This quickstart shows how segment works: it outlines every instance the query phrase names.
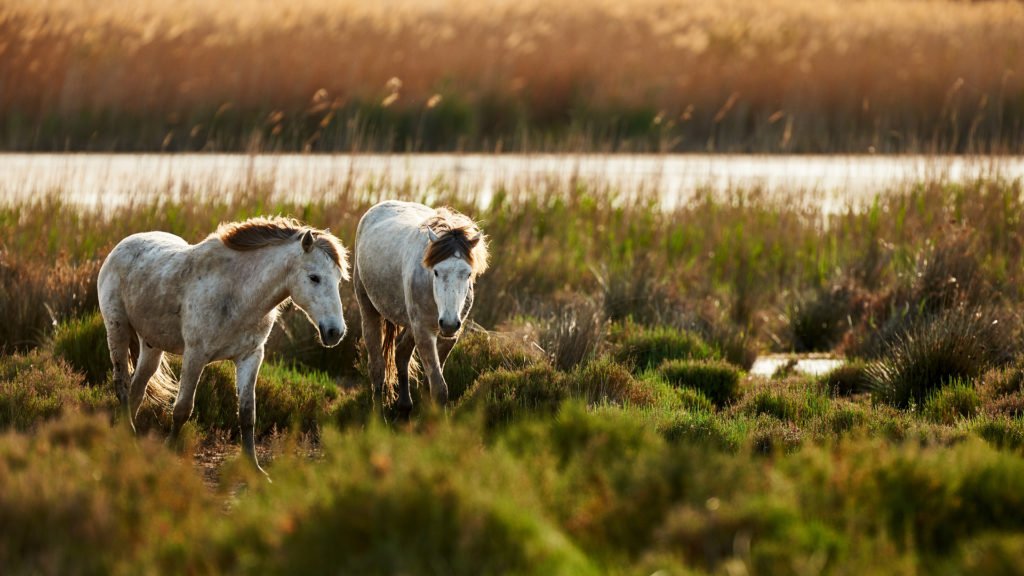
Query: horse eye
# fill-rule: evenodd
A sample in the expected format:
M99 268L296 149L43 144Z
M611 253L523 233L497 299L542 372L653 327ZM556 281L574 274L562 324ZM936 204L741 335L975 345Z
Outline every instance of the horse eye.
M321 277L318 275L314 274L309 276L309 279L315 284L319 284L321 281Z
M435 277L438 277L439 275L437 270L434 270L434 273Z

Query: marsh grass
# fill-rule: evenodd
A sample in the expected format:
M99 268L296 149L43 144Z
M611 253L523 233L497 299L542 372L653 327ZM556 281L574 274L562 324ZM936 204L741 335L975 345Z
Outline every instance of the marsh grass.
M733 403L739 396L739 386L741 374L734 366L723 361L705 360L666 360L658 368L658 372L669 382L675 386L697 390L717 406L721 408Z
M1020 151L1023 122L1020 35L1024 13L1016 3L909 2L890 0L869 4L729 0L710 7L696 1L649 0L635 10L600 0L563 4L500 0L476 7L428 6L409 0L383 5L315 0L268 7L252 0L229 5L178 4L162 0L145 0L128 6L18 0L6 3L0 15L4 34L20 49L3 52L5 94L0 101L0 133L7 149L230 150L545 150L549 149L834 152L949 152Z

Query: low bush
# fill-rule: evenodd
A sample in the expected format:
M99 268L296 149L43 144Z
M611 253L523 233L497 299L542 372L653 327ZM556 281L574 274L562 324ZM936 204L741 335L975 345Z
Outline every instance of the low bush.
M40 427L33 435L0 434L0 534L0 560L7 574L57 573L78 574L216 572L206 548L218 519L211 512L221 508L189 464L155 440L130 437L121 427L112 427L105 418L65 417Z
M696 410L679 414L659 427L659 431L667 441L674 443L682 443L714 450L732 453L737 452L745 444L747 429L747 425L745 421L723 416L706 411Z
M740 371L733 366L723 361L709 360L666 360L658 367L658 371L667 381L676 386L690 388L697 390L719 407L724 407L734 402L739 396Z
M543 355L527 341L510 334L483 332L471 332L462 336L450 353L445 363L444 375L448 388L449 402L457 402L481 374L500 368L514 371L544 362Z
M654 403L655 392L644 380L639 380L625 367L607 358L603 358L577 368L565 376L571 396L585 400L588 404L612 403L617 405L648 406Z
M20 430L27 430L37 427L45 421L77 412L89 413L111 409L117 404L112 390L86 386L82 375L76 372L65 362L39 349L23 355L0 356L0 429L14 428Z
M466 412L479 411L483 413L486 427L492 429L526 416L550 416L556 413L562 402L569 397L569 388L565 375L545 364L538 364L518 370L498 369L481 375L460 400L459 409Z
M630 364L640 371L655 368L666 360L700 360L717 358L718 353L695 333L662 326L651 328L640 327L634 324L627 324L613 329L612 337L613 343L613 356L616 361Z
M55 356L63 359L76 370L84 374L87 382L94 385L102 384L108 381L112 367L106 335L106 330L102 317L97 310L90 314L69 320L58 325L54 333L52 347Z
M842 364L825 374L822 378L822 382L831 396L848 396L869 391L868 364L861 360L852 360Z

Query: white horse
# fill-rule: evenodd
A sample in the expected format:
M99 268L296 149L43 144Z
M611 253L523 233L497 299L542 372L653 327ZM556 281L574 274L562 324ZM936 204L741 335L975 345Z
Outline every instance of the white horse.
M291 218L253 218L244 222L224 224L200 244L190 245L179 237L161 232L138 233L121 240L104 262L98 276L99 304L106 328L116 393L131 425L152 379L152 395L169 400L174 397L172 439L192 414L196 387L206 364L228 358L235 363L243 450L257 467L254 438L256 377L264 356L264 345L277 318L279 306L290 297L318 327L322 344L331 347L340 342L346 331L339 291L340 280L349 278L345 248L331 233L306 226ZM164 371L163 352L184 355L179 385L175 386ZM129 390L130 339L139 338L139 355Z
M439 405L447 404L448 390L442 373L445 360L460 336L462 324L473 303L473 285L476 277L486 271L488 254L485 237L475 223L466 216L445 208L436 210L420 204L387 200L374 206L361 219L356 233L353 282L361 315L363 337L369 359L374 398L381 394L397 371L398 390L397 407L402 416L408 416L412 406L409 385L408 366L415 347L425 371L431 395Z

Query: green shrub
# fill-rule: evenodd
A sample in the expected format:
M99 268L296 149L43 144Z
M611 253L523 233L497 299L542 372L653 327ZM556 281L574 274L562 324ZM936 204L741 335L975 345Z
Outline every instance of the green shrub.
M47 352L38 349L25 355L0 356L0 429L14 428L20 430L32 429L47 420L73 412L94 412L111 409L117 404L112 390L85 386L82 375L72 370L65 361L54 357Z
M717 352L694 333L662 326L650 328L630 324L613 330L612 338L616 342L613 346L614 358L618 362L631 364L639 371L657 367L666 360L700 360L717 358Z
M963 310L957 309L945 312L916 324L889 342L880 360L869 367L868 376L871 388L876 398L897 407L906 407L913 403L922 404L932 391L957 378L973 379L988 369L1007 361L1010 356L1008 348L1012 341L1004 328L1006 322L998 323L993 321L992 315L976 309Z
M449 394L449 401L455 403L469 389L481 374L500 368L511 370L519 370L545 361L542 354L527 342L512 335L483 332L473 332L463 335L450 353L445 363L444 374Z
M76 370L84 374L88 383L96 385L105 383L108 379L112 368L104 323L101 314L97 311L88 315L68 320L57 327L53 337L53 351L56 356L63 359Z
M105 418L66 417L40 427L33 435L0 434L0 534L0 560L7 574L53 573L76 574L217 572L205 550L217 521L219 506L187 460L183 460L152 439L131 437L119 427L112 427Z
M676 386L692 388L701 392L717 406L722 407L732 403L738 398L739 392L740 372L733 366L723 361L711 360L666 360L658 368L658 372L669 382Z
M441 425L429 438L410 434L393 434L374 426L367 430L343 436L329 431L321 440L323 458L312 466L300 456L284 456L273 466L274 484L260 483L236 508L229 529L217 543L236 571L278 574L292 573L395 574L502 574L506 573L595 574L596 568L541 510L530 481L519 463L502 452L480 450L479 437Z
M834 396L846 396L869 391L868 364L860 360L853 360L842 364L830 371L822 377L822 383L830 394Z
M878 466L875 476L878 500L876 512L884 514L890 533L908 535L919 551L932 554L949 553L957 541L987 532L999 530L1020 531L1024 526L1024 463L1018 455L994 450L980 442L964 442L950 449L939 451L904 451L890 461Z
M681 505L672 510L655 536L660 548L680 552L690 565L701 567L711 572L719 571L727 561L741 554L751 554L743 560L747 562L752 573L763 574L789 573L801 561L806 562L817 556L834 557L839 550L842 542L839 535L820 523L802 519L798 508L783 501L764 498L740 499L736 501L723 501L713 497L701 506ZM737 550L736 541L746 542L750 550Z
M926 417L936 423L950 425L961 419L973 417L978 413L980 402L977 392L968 383L961 381L955 381L936 390L929 396L924 405L923 411Z
M699 390L692 388L675 388L681 403L684 409L691 411L711 413L715 410L714 404Z
M585 400L589 404L611 403L619 405L646 406L653 404L655 391L643 381L636 379L627 368L607 358L603 358L577 368L565 376L571 396Z
M461 399L459 409L465 411L482 411L486 426L492 429L527 415L548 416L555 414L563 401L569 397L569 389L565 375L544 364L539 364L513 371L502 368L481 375Z

